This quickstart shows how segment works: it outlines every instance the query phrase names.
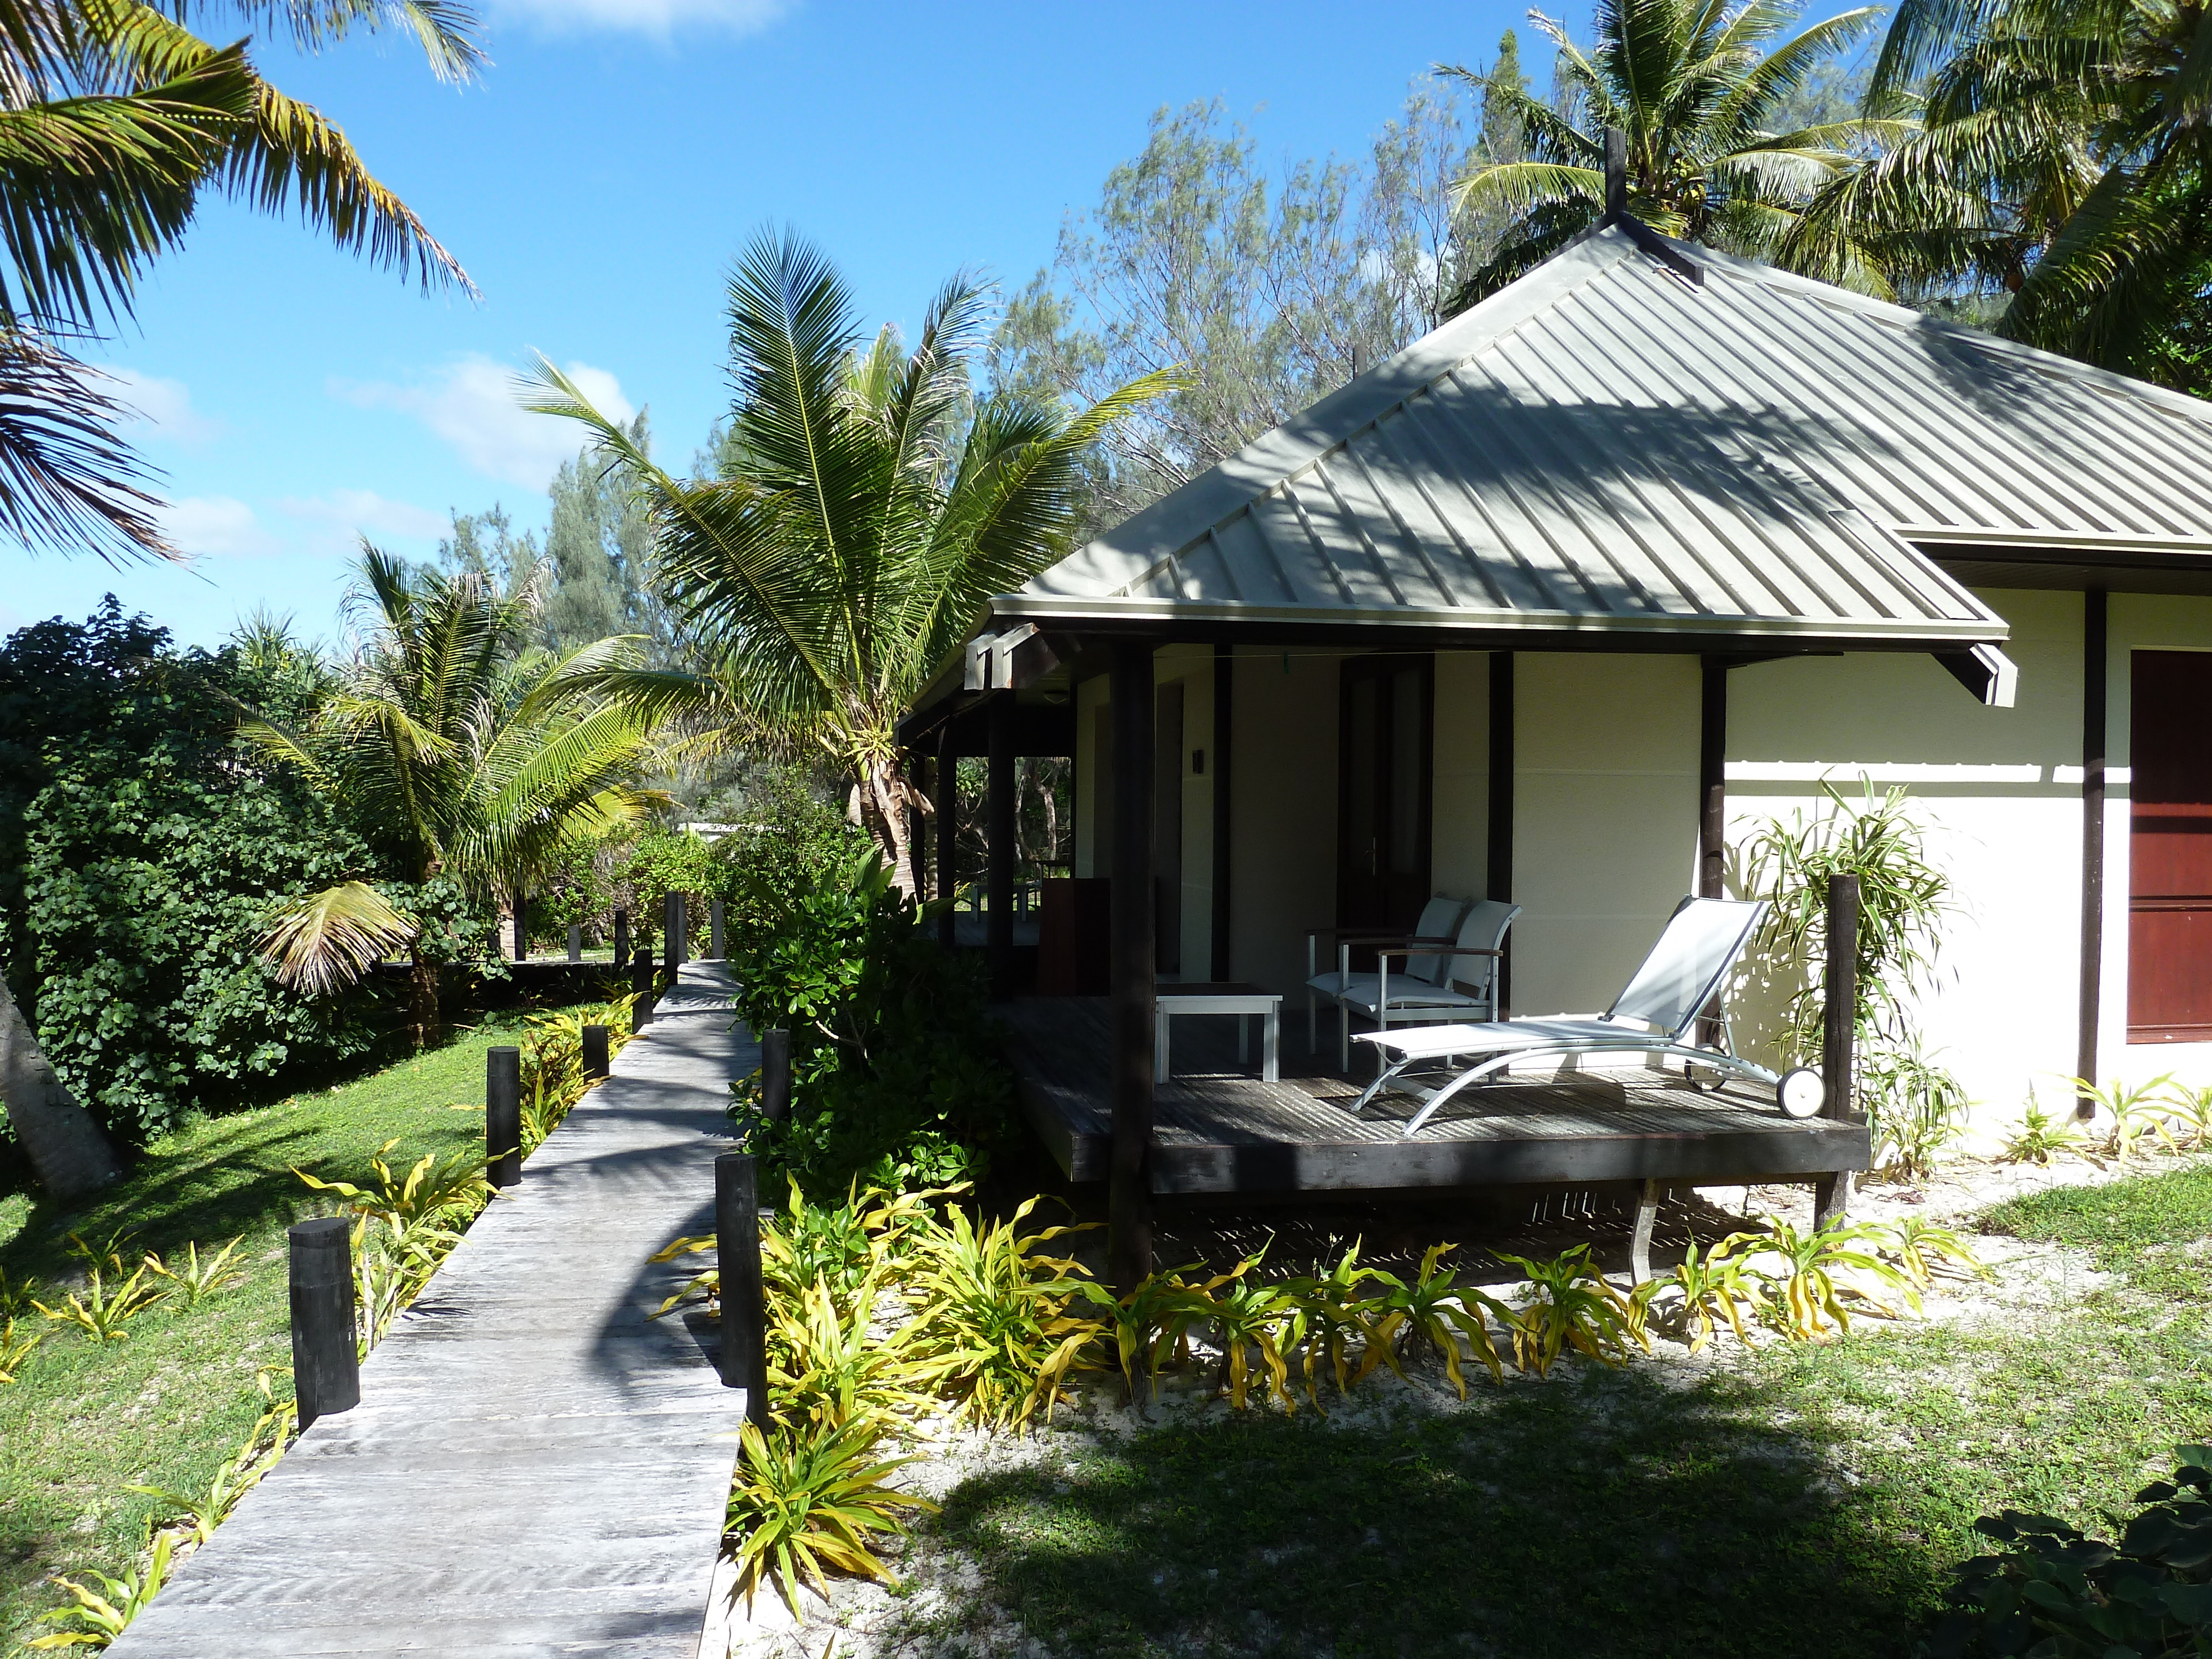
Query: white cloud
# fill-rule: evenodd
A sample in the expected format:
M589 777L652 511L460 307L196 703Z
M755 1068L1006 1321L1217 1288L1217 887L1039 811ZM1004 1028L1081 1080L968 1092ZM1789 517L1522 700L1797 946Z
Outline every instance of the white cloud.
M443 536L451 530L448 516L410 503L392 500L370 490L343 489L314 498L282 498L275 504L279 511L308 526L307 550L316 555L351 555L362 538L398 537L426 540Z
M113 395L144 423L155 428L156 436L193 447L208 444L225 430L222 423L193 409L188 387L179 380L154 377L128 368L109 367L104 371L119 384Z
M276 553L283 544L261 525L252 507L232 497L186 497L169 504L159 514L165 531L181 552L197 556L251 556Z
M697 26L740 36L764 30L790 9L789 0L496 0L495 14L532 25L543 32L628 31L664 40L680 28Z
M571 422L526 411L518 404L514 371L487 356L471 355L453 364L428 383L403 386L384 382L357 383L334 380L328 384L331 393L360 407L392 409L410 414L455 447L472 468L494 477L534 490L544 489L561 463L572 459L583 446L584 434ZM611 417L626 421L635 413L612 373L572 362L565 370L595 405Z

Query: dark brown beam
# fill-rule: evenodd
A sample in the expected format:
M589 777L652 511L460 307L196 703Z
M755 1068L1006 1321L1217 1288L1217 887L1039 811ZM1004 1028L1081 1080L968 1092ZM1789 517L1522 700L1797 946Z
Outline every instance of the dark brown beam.
M1697 890L1701 897L1724 897L1725 846L1725 759L1728 727L1729 662L1709 655L1702 659L1699 781L1699 849Z
M2103 590L2091 590L2084 594L2081 908L2076 1076L2093 1084L2098 1081L2104 920L2105 827L2106 789L2109 598ZM2093 1117L2095 1103L2083 1097L2076 1101L2077 1117Z
M1012 913L1016 853L1017 781L1012 694L1001 693L989 703L988 732L987 837L987 934L993 995L1002 999L1012 994Z
M1210 975L1214 982L1224 982L1235 978L1231 968L1231 829L1232 716L1235 658L1233 646L1218 642L1214 647L1214 681L1212 755L1208 760L1212 774L1212 943Z
M934 790L933 840L936 866L935 898L950 900L957 886L957 763L950 724L940 728L932 782ZM939 944L946 950L954 948L956 920L949 905L938 919Z
M1485 898L1510 902L1513 888L1516 744L1515 657L1511 652L1492 652L1489 660L1489 725L1487 867ZM1512 942L1509 936L1498 969L1497 1018L1509 1018L1510 1006Z
M1155 930L1152 886L1154 705L1153 647L1146 641L1117 641L1110 674L1115 784L1110 936L1112 1152L1108 1247L1109 1273L1118 1295L1129 1294L1153 1270L1149 1167L1154 1109Z

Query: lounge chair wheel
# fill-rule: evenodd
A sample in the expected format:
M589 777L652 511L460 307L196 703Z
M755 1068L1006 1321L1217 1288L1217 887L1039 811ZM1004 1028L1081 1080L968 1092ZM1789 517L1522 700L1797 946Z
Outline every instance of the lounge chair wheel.
M1785 1073L1778 1081L1776 1091L1778 1106L1787 1117L1802 1120L1808 1119L1819 1114L1826 1102L1826 1085L1820 1073L1813 1068L1800 1066Z

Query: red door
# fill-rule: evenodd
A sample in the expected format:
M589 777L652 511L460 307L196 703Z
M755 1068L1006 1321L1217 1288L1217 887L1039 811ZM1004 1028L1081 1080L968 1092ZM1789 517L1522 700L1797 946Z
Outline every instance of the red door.
M2212 1040L2212 653L2136 651L2131 663L2131 787L2128 1041L2136 1043Z

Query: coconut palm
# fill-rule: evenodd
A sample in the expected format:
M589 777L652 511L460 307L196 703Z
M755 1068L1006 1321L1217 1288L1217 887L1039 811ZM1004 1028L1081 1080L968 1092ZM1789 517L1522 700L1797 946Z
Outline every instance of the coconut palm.
M1872 27L1880 9L1859 7L1782 39L1797 9L1774 0L1600 0L1595 13L1596 43L1585 52L1559 22L1532 11L1530 21L1558 46L1557 76L1567 94L1559 108L1533 97L1517 79L1440 64L1439 71L1480 86L1486 106L1522 127L1526 155L1480 167L1462 183L1461 204L1470 210L1506 213L1510 222L1497 252L1468 276L1450 306L1456 312L1511 282L1595 225L1605 211L1604 131L1612 127L1626 134L1627 210L1660 232L1761 257L1773 257L1802 204L1826 180L1855 167L1860 149L1896 137L1896 123L1855 118L1777 133L1771 119L1806 78Z
M740 257L728 287L732 379L738 389L720 478L672 478L549 362L538 361L537 410L578 420L629 471L653 517L657 571L684 633L744 735L830 756L850 781L854 809L908 896L916 891L906 810L928 805L903 774L895 724L925 679L960 643L989 596L1011 590L1065 553L1075 522L1084 452L1103 431L1170 385L1167 375L1144 376L1079 414L1002 397L975 401L968 370L982 337L988 299L975 281L957 276L938 294L910 353L889 327L866 343L848 290L825 257L796 236L763 232Z
M1902 0L1875 69L1869 98L1897 100L1925 85L1922 129L1850 177L1835 180L1808 210L1800 238L1811 251L1846 240L1872 249L1900 278L1923 289L1969 288L2014 295L1999 325L2006 334L2107 367L2194 385L2207 318L2203 295L2212 279L2212 136L2203 118L2212 97L2212 16L2148 0Z
M350 882L303 899L278 916L264 939L264 952L286 981L315 993L349 983L391 951L404 947L410 956L410 1012L417 1046L434 1041L438 1028L437 948L427 931L435 923L440 887L469 902L487 903L502 890L512 896L579 843L595 842L661 800L629 782L652 757L647 720L609 690L636 661L634 640L601 639L561 656L524 647L540 599L535 587L502 595L481 574L411 570L403 560L366 548L354 605L366 636L336 690L302 732L252 720L248 733L343 800L374 836L406 889L389 896L368 882Z
M205 193L232 197L270 212L294 211L341 246L433 282L469 288L465 272L410 210L369 173L341 131L313 107L289 98L258 74L243 40L219 47L191 32L196 17L282 27L310 49L362 29L394 28L413 38L442 79L468 79L483 62L471 13L448 0L170 0L161 9L138 0L0 0L0 529L26 546L122 556L167 554L142 465L113 429L121 411L104 377L76 358L82 342L131 313L134 291L152 261L179 242Z

